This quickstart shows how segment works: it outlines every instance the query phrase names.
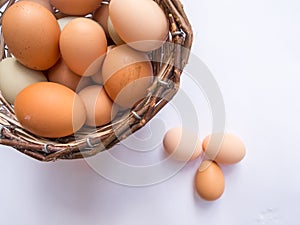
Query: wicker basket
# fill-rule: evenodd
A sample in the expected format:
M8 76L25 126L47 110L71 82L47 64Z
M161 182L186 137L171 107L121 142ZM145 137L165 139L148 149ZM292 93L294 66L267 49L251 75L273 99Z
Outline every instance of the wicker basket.
M164 11L169 20L170 26L170 37L167 44L151 53L150 57L152 61L155 80L149 89L147 97L141 101L129 111L119 114L112 123L105 126L95 128L93 131L85 132L71 136L55 139L47 139L33 135L22 127L15 117L13 106L8 103L0 93L0 144L10 146L22 153L41 161L53 161L59 159L75 159L92 156L102 151L109 149L142 127L162 109L173 97L176 93L179 87L182 71L187 62L193 38L191 26L184 11L180 0L154 0ZM1 59L11 56L5 44L3 39L3 35L1 35L0 49ZM6 9L16 2L16 0L1 0L0 5L2 9L0 22L2 25L2 16ZM163 60L154 60L163 56ZM58 18L60 13L56 12Z

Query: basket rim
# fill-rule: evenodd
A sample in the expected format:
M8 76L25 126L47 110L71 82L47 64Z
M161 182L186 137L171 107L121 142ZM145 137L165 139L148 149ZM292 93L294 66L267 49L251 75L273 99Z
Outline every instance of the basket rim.
M117 122L118 124L111 124L97 128L96 132L88 134L79 140L73 140L71 136L52 140L32 135L21 126L15 117L13 106L8 103L2 95L0 90L0 144L10 146L22 153L32 158L42 161L54 161L58 159L75 159L93 156L102 151L109 149L141 128L155 116L176 94L180 85L180 77L186 64L187 64L193 40L193 32L190 24L180 0L154 0L164 11L169 20L170 30L170 37L168 43L170 44L152 52L152 57L161 57L162 53L168 56L164 60L166 63L157 64L153 69L156 76L156 79L148 90L148 95L144 100L131 109L130 113L122 115ZM1 33L0 46L1 59L5 58L10 56ZM0 27L2 24L2 16L7 8L16 2L15 0L0 1L1 8L7 3L5 10L0 15ZM170 86L170 79L174 83ZM108 0L104 0L106 5ZM113 130L113 125L117 125Z

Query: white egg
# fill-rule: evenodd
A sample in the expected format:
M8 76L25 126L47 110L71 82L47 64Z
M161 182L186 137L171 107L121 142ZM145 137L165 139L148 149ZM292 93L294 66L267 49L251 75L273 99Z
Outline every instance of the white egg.
M13 104L16 97L19 92L31 84L44 81L48 81L44 74L40 71L33 70L26 67L20 64L16 59L12 58L6 58L0 62L0 89L3 96L9 103Z

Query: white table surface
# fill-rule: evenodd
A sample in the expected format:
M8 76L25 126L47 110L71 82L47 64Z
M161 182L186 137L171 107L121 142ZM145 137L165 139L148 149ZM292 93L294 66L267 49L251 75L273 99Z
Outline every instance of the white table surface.
M226 181L226 188L223 196L216 202L206 202L195 195L193 183L194 175L201 159L189 163L182 169L167 179L152 185L136 187L118 184L107 179L111 174L99 174L83 160L69 161L60 161L53 163L41 163L25 156L10 148L1 146L0 150L0 225L61 225L65 224L80 225L161 225L165 224L180 225L225 225L299 225L300 175L300 144L299 140L300 128L300 104L298 98L300 94L300 2L296 0L281 1L277 0L202 0L198 1L184 0L185 9L193 26L195 37L192 53L208 66L222 93L226 112L226 131L234 133L243 139L247 148L247 155L242 162L234 166L222 166ZM164 157L160 141L152 151L133 151L129 148L134 142L134 138L147 138L153 129L157 132L163 132L168 128L180 124L180 116L177 111L178 107L171 104L162 110L155 120L122 145L110 150L117 159L131 165L142 166L153 164ZM201 139L210 132L212 120L205 94L193 82L187 75L182 77L182 88L196 108ZM121 175L131 179L133 175L125 172ZM164 124L161 130L154 129L160 124Z

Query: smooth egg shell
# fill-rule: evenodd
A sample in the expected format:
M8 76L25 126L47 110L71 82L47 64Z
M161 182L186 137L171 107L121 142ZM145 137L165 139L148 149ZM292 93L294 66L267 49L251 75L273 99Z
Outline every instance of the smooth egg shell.
M83 77L76 74L67 67L62 58L60 58L60 60L47 72L47 76L49 81L61 84L71 89L76 92L80 91L83 88L91 84L90 78L86 77Z
M52 13L53 13L53 8L50 3L49 0L20 0L23 1L31 1L39 4L43 6L47 9Z
M175 160L182 161L184 162L196 159L202 152L201 143L197 136L193 133L187 130L180 127L176 127L169 130L168 130L164 136L163 140L163 144L165 151L171 155Z
M105 34L102 27L96 22L90 19L86 18L76 18L69 22L62 31L60 38L60 48L62 57L69 68L74 72L79 75L84 76L91 76L98 72L101 67L104 58L107 50L107 42Z
M123 41L115 30L111 21L109 17L107 23L108 28L108 32L110 37L116 45L121 45L126 43Z
M124 108L129 108L133 107L136 103L145 97L147 93L147 89L151 84L153 79L153 75L152 66L147 55L141 52L139 52L131 48L126 45L122 45L114 48L108 53L103 63L102 72L104 87L109 96L113 101L119 105Z
M9 49L16 59L22 64L32 69L39 70L44 70L48 69L56 63L60 56L59 47L59 42L60 30L56 19L52 13L40 4L29 1L21 1L17 2L7 9L3 16L2 29L4 39Z
M55 8L68 15L75 15L82 16L92 12L98 8L101 3L102 0L50 0L50 2Z
M129 45L134 48L141 51L150 51L158 48L162 46L166 39L168 35L169 29L169 25L168 21L164 12L155 1L147 0L111 0L109 7L109 16L111 20L115 30L121 38L123 40Z
M199 196L208 201L212 201L216 200L221 197L224 191L225 187L225 181L224 176L222 170L216 163L212 161L207 160L202 162L196 173L195 178L195 184L196 190L199 195Z
M84 104L86 109L87 115L86 125L91 126L99 126L104 125L112 121L113 117L114 117L113 113L116 113L112 111L113 105L113 103L109 97L107 95L103 87L99 85L93 85L88 87L87 87L80 91L79 94Z
M58 22L61 32L63 29L68 23L74 19L78 18L80 17L71 16L68 16L61 18L56 21Z
M84 104L78 95L70 89L60 84L49 82L40 82L31 85L22 90L17 96L14 103L14 107L17 119L25 129L36 135L51 138L55 138L67 136L72 134L78 130L84 125L86 118L86 114Z
M22 65L13 58L6 58L0 62L0 89L3 96L9 103L13 104L18 93L26 87L30 85L31 84L39 82L47 81L47 79L44 74L40 71L33 70L26 67Z
M219 163L224 164L232 164L240 162L244 157L246 153L246 149L244 144L241 139L236 136L232 134L224 133L215 133L207 136L203 141L202 147L206 154L210 159L214 160Z

